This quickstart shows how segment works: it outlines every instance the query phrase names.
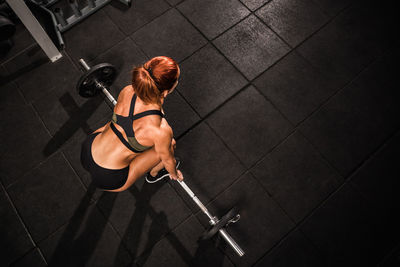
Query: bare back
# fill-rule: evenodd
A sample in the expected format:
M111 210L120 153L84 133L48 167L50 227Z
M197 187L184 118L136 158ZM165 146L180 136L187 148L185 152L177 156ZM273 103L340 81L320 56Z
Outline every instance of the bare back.
M111 129L109 122L104 127L96 131L102 132L96 136L92 146L92 155L95 162L102 167L110 169L120 169L125 167L140 153L135 153L129 149L122 143ZM136 140L142 145L151 147L155 144L157 137L161 134L170 132L172 137L172 130L167 121L159 116L147 116L142 118L135 120L132 125L135 135ZM130 105L134 91L133 86L126 86L119 94L117 103L114 109L114 113L124 116L128 116ZM153 109L159 109L159 105L151 104L147 105L137 98L134 110L134 114ZM122 133L123 137L127 140L127 136L122 127L116 124L113 125Z

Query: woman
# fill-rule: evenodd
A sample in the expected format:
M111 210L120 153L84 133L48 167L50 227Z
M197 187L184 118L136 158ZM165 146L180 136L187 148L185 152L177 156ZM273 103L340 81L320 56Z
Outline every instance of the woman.
M183 175L177 168L177 162L174 156L175 143L172 130L164 117L162 106L166 96L174 90L177 85L180 72L178 65L174 60L168 57L160 56L151 59L142 66L134 68L132 72L132 85L127 86L120 92L111 121L87 137L82 146L81 161L84 168L90 172L95 185L104 190L114 192L120 192L126 190L139 178L147 173L146 180L150 182L154 182L169 175L170 179L183 180Z

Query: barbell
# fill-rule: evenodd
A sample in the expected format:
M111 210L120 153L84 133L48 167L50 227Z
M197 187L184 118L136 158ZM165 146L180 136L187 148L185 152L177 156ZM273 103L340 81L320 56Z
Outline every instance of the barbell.
M78 82L76 87L79 93L83 97L88 98L96 96L99 92L103 92L110 102L115 106L117 102L107 89L114 81L117 75L117 70L112 64L106 63L97 64L91 68L82 58L79 62L86 72L81 77ZM177 180L178 182L185 191L209 219L210 227L205 231L201 237L201 239L208 239L214 236L218 233L232 248L240 257L244 255L244 252L226 230L227 226L232 223L236 223L240 218L240 214L238 214L236 206L229 211L220 219L216 216L211 215L205 206L185 183L186 182Z

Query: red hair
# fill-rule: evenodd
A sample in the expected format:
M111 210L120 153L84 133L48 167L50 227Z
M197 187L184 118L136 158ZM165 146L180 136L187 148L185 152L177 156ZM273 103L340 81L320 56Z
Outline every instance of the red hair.
M147 104L152 103L160 104L161 96L164 91L169 91L174 85L178 78L178 72L179 68L177 63L171 58L164 56L159 56L151 59L145 63L141 66L134 68L132 72L132 85L138 97Z

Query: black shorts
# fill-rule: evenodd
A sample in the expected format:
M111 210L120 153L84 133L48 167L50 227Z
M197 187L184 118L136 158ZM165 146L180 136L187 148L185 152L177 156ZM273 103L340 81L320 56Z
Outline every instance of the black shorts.
M104 168L98 165L93 159L91 152L91 147L94 139L99 133L90 134L82 144L81 157L81 162L83 167L91 174L93 182L96 186L102 189L109 190L117 189L121 187L126 183L128 177L129 169L129 165L125 168L121 169L110 169Z

